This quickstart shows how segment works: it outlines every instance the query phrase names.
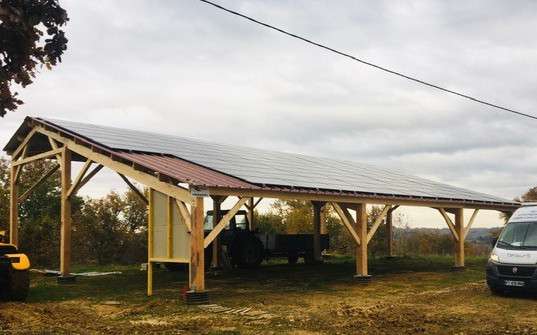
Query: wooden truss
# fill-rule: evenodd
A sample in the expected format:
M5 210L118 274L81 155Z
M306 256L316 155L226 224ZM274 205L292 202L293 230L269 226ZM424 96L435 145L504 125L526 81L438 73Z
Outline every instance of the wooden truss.
M321 210L326 203L332 206L356 244L356 275L361 276L369 276L367 254L368 246L381 224L386 221L387 245L390 255L392 255L392 214L400 205L432 207L438 209L452 233L456 249L455 266L464 267L464 242L480 208L504 211L510 209L484 205L458 204L448 201L398 199L350 195L307 192L300 193L289 190L253 190L209 187L208 192L213 199L214 219L215 224L213 230L205 237L204 232L204 198L197 196L193 196L189 189L161 180L159 176L138 170L137 166L119 161L90 146L83 145L73 139L65 137L38 124L34 126L12 153L12 163L10 169L10 243L18 244L18 204L27 200L34 190L57 171L61 170L61 220L60 269L63 276L70 275L71 245L71 200L83 186L104 167L114 170L123 180L149 207L148 233L148 294L152 295L153 262L189 262L189 286L192 291L205 291L205 268L204 249L212 244L214 249L212 263L218 266L220 250L218 236L238 211L244 206L247 210L251 229L255 231L254 210L263 198L293 199L311 201L313 205L314 251L315 260L321 260L320 236L322 229ZM154 208L151 195L155 190L167 196L167 257L160 259L153 257L154 244L152 232L154 228L152 220ZM56 159L58 164L48 171L19 196L18 181L24 165L42 159ZM173 240L174 233L173 217L175 209L186 228L190 243L190 255L188 259L174 259ZM29 143L36 134L45 135L50 146L48 151L29 156ZM85 158L81 169L72 181L71 177L71 154ZM367 204L379 204L383 206L382 210L368 228ZM239 199L225 215L221 215L221 204L228 196L235 196ZM476 209L465 227L463 207ZM149 196L136 187L134 181L149 188ZM456 217L454 221L449 217L450 213ZM354 217L349 210L355 212Z
M366 204L351 205L356 212L356 218L353 218L347 207L343 207L338 203L332 202L330 203L340 218L346 228L357 244L356 262L357 270L357 276L368 276L368 272L367 247L374 235L385 218L388 212L393 207L390 205L385 205L381 213L377 216L369 229L368 228L368 221Z
M440 213L444 219L449 228L451 232L456 246L455 251L455 267L460 268L465 267L465 259L464 244L469 231L475 220L480 209L475 209L470 218L467 225L465 227L464 220L464 209L451 209L437 208ZM448 210L454 214L455 218L455 223L448 215Z

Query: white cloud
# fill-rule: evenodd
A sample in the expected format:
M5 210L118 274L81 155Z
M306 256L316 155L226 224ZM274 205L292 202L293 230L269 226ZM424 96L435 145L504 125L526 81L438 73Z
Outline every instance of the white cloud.
M26 114L62 118L204 138L209 140L368 162L403 169L418 175L509 198L519 195L537 181L537 140L532 135L535 122L499 112L386 74L241 20L196 1L71 1L63 1L71 20L67 27L69 47L62 64L51 71L43 71L34 84L20 92L26 104L1 120L0 141L5 143ZM506 2L380 1L301 1L285 2L220 0L222 4L248 13L258 18L388 67L530 113L535 113L537 41L534 37L536 2L517 2L516 6ZM122 184L110 176L87 189L89 194L103 194L109 184L115 188ZM424 216L415 214L416 221L426 225Z

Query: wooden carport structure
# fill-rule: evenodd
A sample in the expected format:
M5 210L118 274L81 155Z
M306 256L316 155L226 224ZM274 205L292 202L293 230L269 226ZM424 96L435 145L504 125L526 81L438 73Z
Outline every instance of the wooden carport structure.
M27 197L34 187L54 173L59 168L61 172L61 222L60 279L70 279L71 239L71 197L105 166L114 171L149 205L148 237L148 295L152 294L152 262L183 262L189 264L189 286L193 297L206 295L204 249L212 244L216 255L211 262L218 263L218 236L238 210L245 205L253 219L253 210L262 198L291 199L311 201L313 205L315 257L320 259L321 208L331 205L356 243L356 277L361 280L369 279L367 252L368 244L381 224L386 223L389 251L392 243L392 212L400 206L432 207L438 210L452 233L456 252L455 268L464 268L464 242L479 209L511 212L520 207L518 203L400 173L353 162L340 161L211 143L171 136L65 121L27 117L4 149L11 157L10 242L18 244L18 203ZM18 179L23 165L41 159L56 159L59 164L45 175L32 187L19 195ZM217 224L208 235L204 236L204 197L212 197ZM382 213L369 228L367 222L367 205L383 205ZM228 197L238 197L235 203L226 215L219 216L221 202ZM80 172L73 179L71 175L71 161L84 162ZM150 189L148 198L132 184L130 178ZM464 209L472 209L473 213L468 222L464 221Z

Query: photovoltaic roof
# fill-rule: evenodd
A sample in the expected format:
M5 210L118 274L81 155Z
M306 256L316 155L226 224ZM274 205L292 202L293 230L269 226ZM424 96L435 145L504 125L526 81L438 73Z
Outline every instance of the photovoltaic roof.
M406 174L398 171L356 162L271 151L240 146L223 144L163 134L132 130L68 121L36 118L39 120L56 126L108 148L118 150L170 155L242 180L260 186L274 186L290 188L302 188L387 195L434 198L482 202L507 203L515 204L514 202L494 196L457 187Z

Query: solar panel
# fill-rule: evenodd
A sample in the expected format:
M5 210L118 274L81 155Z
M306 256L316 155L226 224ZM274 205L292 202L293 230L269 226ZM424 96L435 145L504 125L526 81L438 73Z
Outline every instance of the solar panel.
M349 161L316 157L223 144L163 134L132 130L60 120L42 119L111 149L128 150L171 155L244 180L250 183L261 185L275 185L289 187L299 187L340 191L358 192L417 197L428 197L486 202L512 202L501 198L452 186L399 172L393 169L382 168L367 164Z

